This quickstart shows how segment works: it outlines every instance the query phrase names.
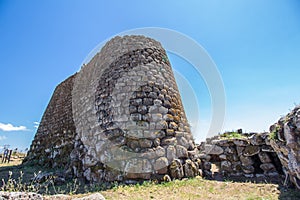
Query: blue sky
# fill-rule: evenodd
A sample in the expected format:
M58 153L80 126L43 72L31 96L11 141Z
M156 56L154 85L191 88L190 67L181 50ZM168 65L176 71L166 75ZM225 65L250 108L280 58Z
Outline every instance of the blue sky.
M34 122L39 122L56 85L78 70L81 64L90 51L102 41L120 32L130 29L145 27L160 27L172 29L190 36L203 46L213 59L219 70L223 80L226 92L226 117L223 130L230 130L242 128L248 131L261 131L265 130L282 115L286 114L294 105L300 103L300 84L298 83L300 71L300 2L296 0L253 0L203 1L199 0L191 1L131 1L53 0L49 1L29 0L25 1L9 0L0 0L0 65L1 69L0 84L1 89L0 104L0 146L7 144L24 149L30 145L36 130ZM187 71L186 76L196 93L200 107L201 122L203 131L209 122L210 116L210 97L203 80L193 78L193 71ZM190 68L188 62L169 54L172 65L176 71L185 71ZM190 93L186 92L183 96L188 117L193 120L189 98Z

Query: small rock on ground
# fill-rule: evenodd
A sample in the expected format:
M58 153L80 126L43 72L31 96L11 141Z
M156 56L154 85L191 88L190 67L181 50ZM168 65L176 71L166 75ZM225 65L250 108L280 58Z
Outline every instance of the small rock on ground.
M43 196L39 194L30 192L31 193L21 192L0 192L0 200L13 200L17 199L28 200L34 199L35 200L43 200Z
M31 193L23 192L0 192L0 200L51 200L49 199L54 200L105 200L105 199L102 194L98 193L94 193L83 197L77 198L72 198L72 196L60 194L56 195L48 196L43 196L39 194L30 192Z
M79 198L75 198L72 200L105 200L105 199L102 194L98 193L96 193L83 197Z

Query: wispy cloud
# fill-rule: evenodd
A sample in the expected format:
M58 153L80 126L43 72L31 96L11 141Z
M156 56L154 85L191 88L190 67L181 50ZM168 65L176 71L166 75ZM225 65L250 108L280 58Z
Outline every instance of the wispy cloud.
M0 136L0 141L7 139L7 137L5 136ZM0 148L1 150L1 146Z
M38 129L36 128L38 128L40 123L38 122L34 122L34 128Z
M0 130L5 131L27 131L27 128L24 126L15 126L11 124L7 123L9 124L5 124L0 122Z

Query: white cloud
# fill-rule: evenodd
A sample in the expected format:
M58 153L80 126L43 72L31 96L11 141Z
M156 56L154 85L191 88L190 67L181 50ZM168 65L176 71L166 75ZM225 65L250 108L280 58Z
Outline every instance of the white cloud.
M14 126L11 124L6 124L0 123L0 130L5 131L25 131L28 129L24 126Z
M0 141L7 139L7 137L5 136L0 136ZM0 148L1 150L1 145Z
M40 123L38 122L34 122L34 128L38 129L36 128L38 128Z

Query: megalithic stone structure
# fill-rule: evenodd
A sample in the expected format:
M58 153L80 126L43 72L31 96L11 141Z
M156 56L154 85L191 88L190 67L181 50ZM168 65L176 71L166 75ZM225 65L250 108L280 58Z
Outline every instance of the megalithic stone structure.
M58 85L44 114L27 157L24 161L25 165L31 163L51 167L59 167L64 166L67 173L77 177L83 177L88 180L97 182L106 181L118 181L160 179L165 175L175 178L192 177L197 175L200 165L196 149L183 107L172 69L165 51L159 42L143 36L127 36L121 37L117 36L111 40L77 73Z
M286 116L282 117L274 124L270 128L270 133L272 136L270 143L273 148L277 154L280 161L282 165L283 171L286 176L284 184L288 185L288 179L299 191L300 189L300 153L299 155L300 149L300 106L298 105L290 112Z

